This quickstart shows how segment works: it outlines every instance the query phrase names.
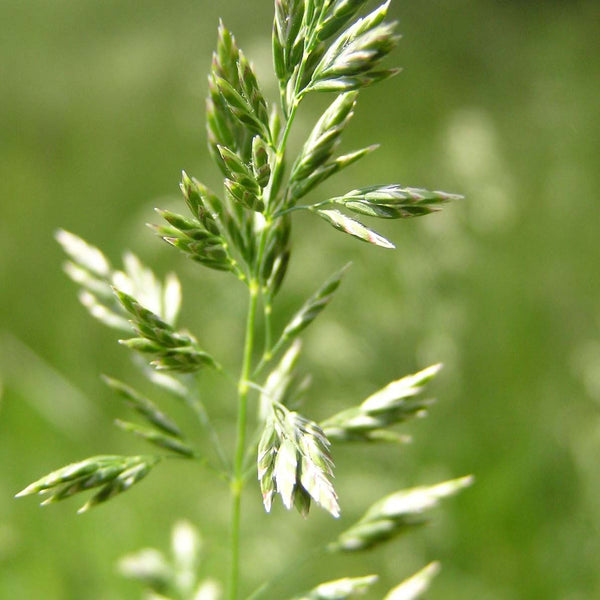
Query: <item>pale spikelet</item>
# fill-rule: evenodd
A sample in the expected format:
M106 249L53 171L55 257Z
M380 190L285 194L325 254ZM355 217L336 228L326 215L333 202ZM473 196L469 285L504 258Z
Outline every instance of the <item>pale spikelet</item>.
M253 158L253 138L258 136L267 144L271 143L271 131L269 121L269 111L252 67L238 47L233 36L221 22L219 26L217 48L214 54L208 83L209 91L206 104L208 143L211 154L217 165L227 178L226 186L229 196L225 204L232 201L252 210L262 210L262 200L242 183L231 178L231 165L227 163L220 148L225 148L238 157L242 164L249 165ZM247 215L241 214L232 206L230 211L221 211L220 220L227 231L244 256L248 257L247 240L241 244L244 229L249 222ZM263 184L266 173L264 165L259 173L252 173L252 181L260 177Z
M264 188L269 184L271 172L272 151L269 146L261 137L257 135L253 138L252 145L252 168L255 179L261 188Z
M205 579L199 584L194 593L192 600L220 600L223 595L223 589L220 583L213 579Z
M273 29L273 52L275 72L283 87L286 85L296 65L301 57L304 44L303 38L300 34L304 13L304 0L275 0L275 15Z
M429 588L432 580L440 572L440 564L437 562L432 562L409 578L394 588L385 596L384 600L415 600L421 597Z
M272 404L282 404L288 406L293 391L292 386L296 381L294 370L300 355L301 347L301 340L296 339L282 357L280 361L268 376L262 389L259 401L259 416L263 421L266 420L272 409Z
M81 513L85 512L92 508L98 504L105 502L117 495L126 491L132 486L147 476L159 459L160 458L154 457L145 457L139 460L127 469L118 474L111 482L104 486L85 504L76 512Z
M330 199L330 201L358 214L374 217L390 219L408 218L426 215L441 210L442 205L452 200L460 200L462 196L439 191L431 191L420 188L405 187L395 185L379 185L353 190L342 196Z
M161 225L147 224L151 229L168 244L180 250L188 257L196 262L213 269L224 271L234 270L235 262L228 251L226 241L220 234L213 233L214 229L211 222L207 218L203 219L211 226L211 230L207 229L204 224L194 218L185 217L170 211L156 209L156 212L162 216L168 224L167 226Z
M41 493L64 484L87 477L104 467L119 464L122 457L111 455L102 455L89 458L79 462L70 464L55 471L32 483L15 496L20 497L36 493Z
M275 457L274 474L273 473L277 492L281 497L283 504L288 510L292 508L294 489L297 481L298 461L297 448L292 438L281 436Z
M368 3L368 0L337 0L331 3L331 6L317 29L317 35L319 40L323 41L334 35L340 30L353 18L360 9Z
M171 567L165 557L159 550L152 548L146 548L134 553L121 557L117 565L120 574L125 578L134 580L153 590L165 589L169 585L172 580L174 575Z
M89 244L81 238L63 229L60 229L56 232L55 237L67 255L77 264L99 279L108 279L112 270L110 264L104 254L97 248Z
M173 528L171 539L171 545L174 562L179 566L189 570L195 568L198 562L202 547L202 540L198 531L189 521L182 520L177 522Z
M80 513L123 492L147 475L160 459L154 456L130 456L100 455L71 464L51 473L31 484L17 494L17 497L39 493L47 496L41 505L51 504L92 488L100 487L100 491L77 511Z
M139 298L141 302L170 324L174 324L180 308L181 298L181 289L178 278L172 273L168 274L163 285L149 267L143 265L139 258L130 252L126 252L123 257L124 267L123 271L114 270L108 260L100 250L77 236L65 230L57 230L56 239L70 258L64 265L65 273L80 286L79 299L93 317L110 327L125 331L131 331L131 326L127 319L127 314L112 292L112 286L116 286L120 289Z
M267 141L271 139L267 105L258 84L256 76L250 64L238 47L233 36L221 22L219 28L217 49L213 56L212 68L209 78L209 95L207 101L207 114L209 145L217 163L221 168L223 164L218 155L217 146L222 145L239 154L244 162L249 162L251 155L251 139L247 135L248 131L261 136Z
M177 331L157 315L140 304L135 298L120 290L115 290L115 293L125 310L133 317L132 322L134 330L139 337L119 341L123 344L138 352L151 356L151 363L157 370L168 370L184 372L193 372L205 366L216 366L214 359L199 348L197 341L190 334Z
M332 441L344 442L359 441L385 441L406 442L411 439L397 434L388 429L411 418L424 415L432 400L424 399L419 397L425 386L440 370L443 365L437 364L412 375L396 380L370 396L361 405L343 411L322 422L321 425L327 436Z
M352 117L358 94L354 91L344 94L340 94L328 108L321 117L311 132L292 168L292 173L290 177L291 182L302 180L311 174L329 160L340 141L341 134Z
M399 38L394 32L396 23L384 23L389 4L389 0L363 18L359 19L338 37L327 50L316 67L312 76L309 90L328 91L342 91L356 89L367 86L378 80L395 73L376 71L380 61L397 45Z
M301 198L325 180L371 153L379 147L376 143L367 147L332 159L328 162L318 167L308 176L300 180L295 180L290 183L289 205L293 205Z
M267 421L258 448L258 477L260 481L265 509L270 512L273 494L277 493L281 496L284 506L289 509L295 504L301 513L306 516L310 507L309 498L313 499L335 517L339 516L339 507L336 494L331 481L333 474L333 464L329 451L329 442L318 425L281 405L273 405L271 415Z
M407 398L411 398L419 394L427 383L441 371L442 364L438 363L427 368L415 374L404 377L389 384L381 390L370 396L365 400L361 406L365 411L373 412L387 410L388 408L396 406Z
M239 277L241 272L232 252L236 248L244 258L251 256L250 246L251 242L244 233L244 229L247 225L244 215L240 215L234 207L229 206L228 202L224 202L206 186L194 178L191 178L183 171L181 187L187 204L194 217L202 226L206 233L197 232L202 236L197 241L198 247L181 248L190 254L192 259L211 268L224 271L231 270ZM228 173L218 148L219 146L226 147L217 139L214 143L214 155L224 173Z
M264 429L258 445L257 460L257 472L262 494L264 507L267 512L271 512L272 500L276 490L274 475L275 465L277 455L280 443L279 437L275 429L274 416L266 421Z
M336 541L328 547L333 551L352 551L365 550L417 526L422 525L429 520L428 512L438 506L440 500L453 495L472 484L473 480L472 476L468 476L434 485L419 487L399 491L383 498L370 507L360 520L340 535Z
M179 282L174 274L170 274L168 280L163 285L150 268L146 267L138 257L131 252L125 252L123 258L124 269L113 273L111 282L113 286L134 297L143 305L171 325L174 325L179 312L181 299L181 291ZM168 300L175 304L167 306ZM178 290L172 289L177 286Z
M264 203L262 199L261 187L258 182L254 171L239 158L234 152L223 146L217 144L217 149L222 159L227 177L225 180L225 186L232 198L246 208L259 212L264 211Z
M243 96L241 91L234 88L229 81L221 77L214 77L214 83L218 91L225 102L226 107L245 129L249 129L253 133L257 133L265 137L269 137L268 128L268 123L261 122L258 117L253 111L248 99Z
M83 288L77 295L81 303L88 311L90 315L108 327L122 331L131 332L131 325L128 319L116 312L121 308L116 302L112 301L109 303L116 306L117 310L107 306L102 299ZM90 288L90 282L77 279L74 275L75 264L65 263L65 271L69 277L86 288ZM107 288L110 288L107 283Z
M118 564L118 569L124 577L138 581L146 588L144 598L154 599L188 598L192 600L219 600L222 594L221 585L211 579L198 580L198 573L202 558L202 539L197 529L189 521L178 521L173 528L171 536L171 551L168 558L161 552L153 548L147 548L123 557Z
M315 319L328 304L332 299L334 294L338 288L345 273L349 267L349 263L341 269L327 280L303 305L286 326L282 334L279 344L289 340L293 339Z
M271 141L271 136L269 126L269 113L266 101L260 88L255 71L243 52L240 49L237 64L240 86L239 90L240 94L247 102L252 114L260 124L260 133L266 142Z
M335 209L316 209L315 212L336 229L341 231L368 243L389 249L395 248L394 244L376 232L370 229L358 221L347 216Z
M294 600L349 600L365 593L378 579L377 575L369 575L361 577L348 577L323 583L313 589L307 593L295 598Z
M196 527L191 523L184 520L180 520L174 525L171 536L171 554L173 558L173 563L175 576L174 581L174 586L180 593L181 597L189 598L196 585L197 577L197 572L200 562L202 547L202 539Z

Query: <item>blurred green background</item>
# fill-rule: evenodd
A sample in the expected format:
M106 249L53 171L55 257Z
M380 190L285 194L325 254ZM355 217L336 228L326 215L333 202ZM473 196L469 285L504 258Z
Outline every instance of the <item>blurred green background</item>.
M402 0L391 6L404 37L392 60L406 69L398 78L365 91L343 142L347 150L379 141L381 150L322 188L324 194L373 183L395 182L464 193L468 198L429 218L378 227L398 245L396 253L366 246L303 214L295 220L293 263L280 302L279 322L330 273L350 259L355 263L336 300L307 336L303 366L315 375L305 412L317 419L357 402L392 379L441 360L446 366L433 389L439 401L427 419L408 426L416 441L407 448L336 449L337 485L345 515L355 518L375 498L403 487L474 472L478 485L446 504L433 525L371 554L300 564L301 554L342 527L317 508L308 521L279 509L264 517L256 488L245 496L244 588L249 590L282 565L293 564L271 597L285 598L329 578L378 572L383 580L373 598L430 560L441 558L444 567L429 598L450 600L585 599L600 597L600 287L600 214L596 189L600 189L600 22L597 1ZM0 1L0 369L0 597L5 599L92 600L140 597L138 587L115 574L117 557L147 545L166 546L173 521L183 516L199 524L206 540L207 570L221 579L226 571L228 505L224 488L196 466L183 463L160 469L125 496L78 518L73 501L42 510L33 499L13 501L14 493L49 470L93 454L143 451L144 446L110 425L124 410L97 378L100 372L135 381L135 371L113 333L91 319L76 300L74 287L59 270L63 258L52 233L61 226L101 247L117 266L124 247L133 250L160 273L176 269L185 285L183 320L218 357L237 369L245 306L242 288L230 278L192 264L154 238L143 224L154 219L152 206L184 208L177 195L181 168L218 189L219 178L207 155L204 130L206 76L220 15L255 64L268 95L276 96L270 64L271 1L261 1ZM216 379L208 375L205 396L219 427L228 432L235 408ZM310 100L300 113L291 146L298 147L328 98Z

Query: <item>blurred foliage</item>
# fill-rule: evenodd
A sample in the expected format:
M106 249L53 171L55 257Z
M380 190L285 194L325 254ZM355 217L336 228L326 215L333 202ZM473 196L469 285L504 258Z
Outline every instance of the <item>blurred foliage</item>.
M323 189L335 193L377 181L454 190L468 197L438 216L381 229L399 247L394 253L364 246L304 214L295 221L295 253L278 318L281 325L305 293L352 257L354 268L319 328L307 334L305 364L317 374L308 410L317 418L356 403L392 379L440 360L447 365L434 388L440 400L426 420L410 426L416 443L400 450L366 448L360 459L336 448L342 510L356 517L377 497L403 487L474 472L477 485L444 508L435 525L368 557L305 563L280 581L276 589L282 598L334 577L381 572L381 593L435 557L444 565L430 598L500 600L547 598L579 600L600 596L600 525L598 453L600 449L600 222L597 192L600 187L600 33L595 0L530 2L405 0L391 4L405 38L393 57L406 70L398 77L362 94L344 148L380 141L382 148ZM204 94L218 19L221 15L253 62L273 99L277 92L270 65L271 2L186 0L133 2L6 0L0 3L0 129L0 454L0 597L67 600L139 597L135 586L114 574L118 557L144 546L162 546L175 519L184 517L198 524L209 547L206 569L218 578L225 571L227 509L220 489L192 464L162 470L125 497L80 518L70 503L42 510L33 502L12 500L12 495L30 481L60 465L95 453L131 451L133 442L110 424L121 408L97 377L101 372L131 380L132 370L126 351L77 304L74 287L60 272L62 257L52 234L60 226L84 236L118 262L123 248L130 248L163 273L175 267L183 278L185 318L220 357L238 357L245 300L236 287L170 250L143 227L156 203L182 208L177 188L182 167L214 186L219 175L209 163L204 130ZM266 517L257 492L245 499L244 575L248 590L340 527L320 511L307 521L279 510ZM219 424L229 420L234 410L217 379L208 375L205 394ZM308 130L327 101L324 97L308 102L299 115L298 130Z

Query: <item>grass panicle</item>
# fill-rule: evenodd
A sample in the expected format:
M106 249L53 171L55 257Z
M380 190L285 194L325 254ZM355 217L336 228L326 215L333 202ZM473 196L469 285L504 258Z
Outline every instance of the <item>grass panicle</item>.
M394 249L394 243L358 220L363 218L402 219L432 214L460 195L397 184L370 185L324 199L313 193L322 182L375 151L376 143L338 156L337 152L342 136L352 118L361 90L400 72L382 64L400 40L395 22L388 20L389 0L369 10L367 0L275 0L272 34L273 65L279 88L279 99L267 99L252 64L225 25L220 22L208 80L206 128L209 153L223 176L221 189L213 191L183 170L180 187L188 213L156 209L163 223L149 225L156 235L195 263L233 277L249 295L238 377L221 367L193 334L176 326L183 293L178 278L171 273L161 280L132 253L124 253L123 270L115 270L103 252L70 232L60 230L56 237L69 259L64 270L79 288L80 300L94 317L129 336L120 342L135 351L133 357L149 382L179 400L202 425L205 439L188 441L173 418L146 396L120 380L104 376L105 382L144 423L116 419L116 426L152 445L158 454L125 456L101 455L62 467L29 485L19 495L41 494L46 505L92 489L96 491L79 512L116 497L139 482L163 459L179 457L209 468L225 481L231 505L230 565L227 592L229 600L240 599L240 542L243 524L243 493L248 487L255 499L259 492L268 513L277 494L287 509L294 507L306 518L313 502L337 519L341 510L333 483L335 443L410 440L393 428L428 411L432 401L422 396L426 384L440 371L438 364L388 384L356 406L347 405L319 424L308 416L317 398L308 392L309 375L301 373L301 336L332 300L348 267L341 268L307 299L275 337L273 316L291 259L294 213L303 210L354 238L385 249ZM185 600L217 600L222 596L219 583L198 577L202 543L194 526L181 521L174 530L170 557L152 548L125 557L120 564L121 573L143 585L150 598ZM326 547L331 551L365 551L430 520L430 510L472 483L471 477L464 477L435 485L397 491L374 503L363 516ZM315 91L335 94L294 157L288 146L300 103ZM362 594L377 582L376 575L337 578L296 596L296 600L346 600ZM409 600L422 596L438 569L437 563L432 563L387 593L384 600ZM208 366L235 383L235 398L203 401L204 372ZM212 417L213 404L230 401L237 407L234 444L224 444ZM219 461L213 464L195 449L204 440ZM255 600L269 588L268 582L248 598ZM314 243L328 231L317 229Z

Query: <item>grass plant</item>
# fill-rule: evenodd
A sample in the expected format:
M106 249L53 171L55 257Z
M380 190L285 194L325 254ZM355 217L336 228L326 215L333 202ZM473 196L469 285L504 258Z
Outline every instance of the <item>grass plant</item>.
M67 465L30 484L18 495L41 494L45 505L91 491L80 513L119 495L173 458L197 462L226 483L231 505L228 599L268 597L269 583L249 594L239 580L243 493L260 494L267 513L278 495L284 506L307 517L314 503L338 519L342 513L334 485L334 453L336 444L360 446L369 443L402 444L407 438L396 426L426 413L432 401L423 395L427 384L441 370L438 364L393 381L358 404L318 422L309 416L307 380L300 374L301 336L333 299L348 269L345 265L313 292L280 332L273 325L273 315L291 256L291 228L295 212L306 211L338 231L383 249L394 249L394 244L362 221L370 219L400 220L428 215L461 196L397 184L370 185L324 199L314 192L322 182L369 155L378 147L370 145L340 156L336 151L342 134L351 121L360 90L399 73L380 64L397 44L396 23L387 20L389 1L368 11L367 0L276 0L272 40L274 68L279 90L278 102L267 101L251 64L224 23L219 24L217 47L213 55L206 109L209 150L224 179L222 192L216 193L184 171L180 186L189 213L156 210L163 221L150 227L157 236L202 267L220 271L248 293L248 308L238 376L229 373L205 342L177 323L182 297L180 281L172 273L162 281L132 253L126 253L122 269L115 269L101 251L70 232L59 230L57 238L67 255L66 272L79 287L79 299L94 317L123 334L119 342L132 350L136 364L151 384L178 398L201 423L212 450L207 455L156 402L124 382L104 375L105 383L138 418L138 422L118 420L116 426L148 442L153 451L139 456L99 455ZM326 546L327 552L363 552L428 521L431 508L471 483L469 476L429 486L396 491L378 501ZM212 580L197 581L200 543L195 527L180 521L173 532L171 561L156 549L125 557L121 571L142 582L151 598L179 600L218 599L221 587ZM212 368L234 383L232 397L237 406L235 447L227 447L211 419L211 406L200 400L203 372ZM295 157L289 157L288 142L298 109L306 95L320 93L334 96ZM328 581L296 597L301 600L342 600L363 593L377 581L376 575L363 575ZM384 600L405 600L420 597L439 568L433 562L386 594Z

